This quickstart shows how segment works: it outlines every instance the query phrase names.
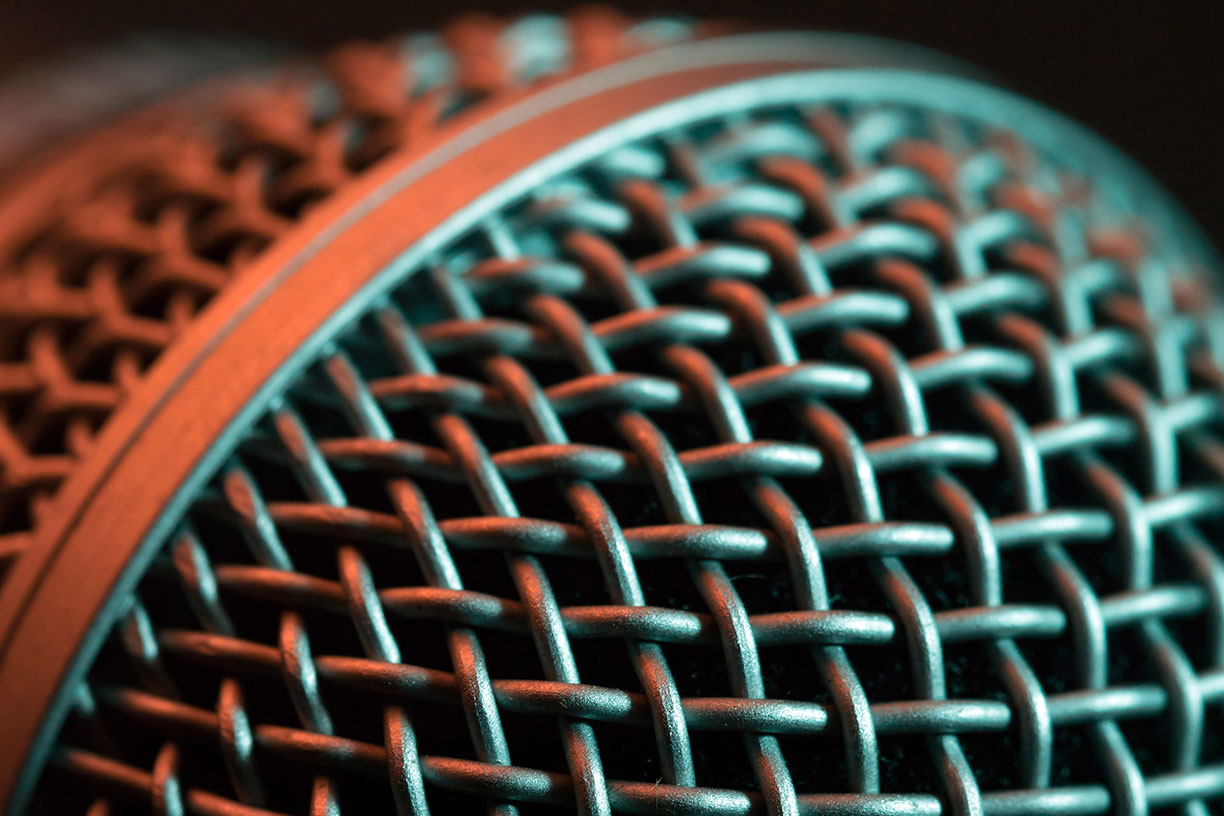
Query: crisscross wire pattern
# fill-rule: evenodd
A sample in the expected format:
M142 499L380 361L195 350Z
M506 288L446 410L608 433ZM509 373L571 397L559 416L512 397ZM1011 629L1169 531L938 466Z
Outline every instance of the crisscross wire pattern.
M470 16L440 31L342 47L318 65L300 65L275 74L241 77L233 88L149 120L138 136L128 135L138 150L117 149L83 168L40 216L16 235L0 237L0 573L29 546L29 536L61 484L87 454L98 431L136 386L157 357L221 289L314 206L388 155L417 144L438 126L492 98L603 64L694 33L688 24L663 18L635 23L604 9L591 9L565 18L537 15L510 21Z
M313 812L671 814L1120 814L1213 812L1224 795L1224 567L1219 550L1224 510L1224 346L1218 294L1208 272L1144 232L1143 213L1118 206L1066 156L1043 155L1015 134L963 118L893 104L851 102L748 111L621 147L504 209L430 260L341 335L255 426L164 545L90 673L40 789L47 808L241 814Z

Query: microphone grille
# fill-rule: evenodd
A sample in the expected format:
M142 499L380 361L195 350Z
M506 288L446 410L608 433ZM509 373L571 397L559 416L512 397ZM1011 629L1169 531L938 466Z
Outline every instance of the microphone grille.
M485 101L511 97L536 84L642 53L671 39L699 36L703 27L665 18L639 23L593 7L563 18L540 14L509 22L474 14L459 18L439 31L339 47L320 65L302 61L287 68L269 67L271 49L254 44L151 36L43 69L0 89L0 175L6 183L0 216L0 271L5 303L1 322L0 435L10 440L0 452L0 581L24 551L60 487L86 457L101 427L163 352L228 284L311 211L382 160L428 137ZM58 136L96 124L75 143L62 144Z
M1215 269L1146 187L1019 123L1009 128L975 105L936 104L924 80L905 90L761 100L619 140L484 213L398 275L388 297L371 299L326 343L303 350L300 370L240 436L173 523L78 690L35 799L47 812L132 807L170 813L490 812L863 814L1202 813L1224 793L1224 564L1219 553L1224 513L1224 339Z

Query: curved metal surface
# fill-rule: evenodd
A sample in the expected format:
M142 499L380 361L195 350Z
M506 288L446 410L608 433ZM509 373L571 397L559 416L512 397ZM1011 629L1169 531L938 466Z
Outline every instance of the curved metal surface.
M503 160L517 161L522 137L508 137L502 132L531 122L545 112L561 109L555 116L583 133L621 109L609 106L587 121L576 112L575 103L620 87L620 102L628 111L699 88L747 75L777 70L791 62L877 63L885 61L951 69L958 66L921 51L846 35L745 35L683 45L631 59L544 92L509 95L477 125L461 122L442 131L403 160L408 168L384 167L348 190L342 200L326 204L298 230L299 239L289 236L218 296L217 303L163 356L121 413L106 424L90 456L72 473L31 548L7 577L0 593L0 621L8 635L0 645L0 686L51 692L62 685L53 679L70 656L85 665L93 647L88 638L63 637L64 632L95 630L101 597L122 595L122 589L108 589L109 581L83 580L98 575L99 558L110 563L105 571L115 573L129 558L126 547L85 544L75 552L63 553L64 529L79 522L79 509L100 478L124 480L112 475L114 459L149 432L148 423L168 408L168 400L188 372L211 359L222 337L298 269L297 265L394 190L460 156L493 135L502 137ZM5 733L22 734L41 722L33 706L12 706L3 711ZM43 611L58 638L47 639L45 625L26 622L32 591L44 598ZM49 583L46 578L47 559L57 559L63 569L72 559L74 575ZM534 130L538 145L564 145L555 135L568 130ZM224 419L228 414L213 386L209 420ZM346 298L332 293L317 301L326 314ZM207 432L177 430L174 435L185 444L184 432L206 448ZM467 183L484 184L465 163L455 174ZM142 490L141 504L149 508L169 496ZM192 445L178 447L184 465L193 462ZM10 651L28 656L30 663L2 660ZM274 321L279 339L290 337L283 322ZM135 521L134 508L125 503L120 514ZM164 470L158 480L163 487L175 483ZM275 359L265 346L257 359L266 362ZM455 187L474 196L482 187ZM245 382L234 387L240 405ZM336 279L339 283L362 280L356 276ZM63 608L66 596L75 600L69 609ZM25 642L12 642L25 629ZM458 196L453 203L458 210L465 202ZM65 584L75 587L69 595L62 592ZM38 676L31 676L29 666L38 666ZM296 308L286 307L284 314L298 314ZM91 541L101 540L96 532L87 534ZM200 418L188 410L188 421ZM586 111L607 104L601 100Z
M478 111L483 118L476 126L464 119L423 140L399 160L401 164L414 164L417 157L432 154L421 161L441 162L453 158L485 134L497 131L512 121L610 85L711 65L749 63L788 65L810 64L908 66L923 70L962 71L964 66L919 49L855 36L808 34L739 35L673 46L665 51L627 60L603 70L580 75L565 86L543 94L533 91L508 92ZM199 354L200 346L211 344L229 317L251 307L251 301L278 284L275 275L284 275L286 260L318 243L324 227L354 207L371 206L372 196L397 163L391 162L348 186L340 199L328 202L307 224L275 242L275 257L247 271L220 290L231 305L215 307L190 324L191 338L177 340L170 349L177 362ZM29 554L0 581L0 651L18 614L21 602L40 573L59 531L100 468L105 468L113 455L113 438L132 435L132 430L116 430L149 413L139 394L126 401L137 406L106 422L90 455L71 468L72 479L45 524L41 525ZM139 142L162 124L163 114L151 113L122 124L98 149L114 149L114 142ZM185 362L161 363L146 379L157 381L140 389L151 399L161 399ZM57 171L34 191L45 195L32 201L24 199L11 203L13 208L36 212L46 207L45 200L63 180L63 173ZM91 144L89 151L73 160L77 163L100 160ZM223 87L204 89L202 96L220 95ZM182 99L168 103L170 109L185 107ZM537 108L521 107L517 103L532 99Z
M659 20L635 23L593 8L564 19L539 15L508 23L479 18L458 22L439 35L419 35L343 48L319 65L300 64L277 71L251 71L212 82L90 133L42 160L25 162L20 176L6 179L0 198L0 360L0 584L31 542L31 533L64 479L89 455L95 437L149 367L214 297L305 214L397 150L414 152L447 122L486 114L540 88L641 53L717 36L720 27ZM945 65L919 50L885 46L850 37L790 35L770 40L779 57L807 62L817 50L825 61ZM761 40L724 37L727 60Z
M456 626L528 625L552 683L578 683L565 638L600 629L657 642L721 642L731 677L730 696L675 702L683 711L652 708L667 785L602 780L586 721L640 721L614 712L613 692L585 686L563 705L573 773L565 780L506 765L493 750L480 768L431 757L362 757L363 744L318 748L354 752L354 763L403 765L401 802L416 803L422 781L528 802L576 803L584 812L646 812L666 806L704 813L825 812L1089 813L1177 804L1199 808L1224 785L1224 766L1198 767L1204 702L1224 692L1219 666L1198 675L1162 626L1166 615L1207 614L1219 626L1219 561L1186 526L1219 511L1221 475L1184 487L1165 443L1191 431L1212 451L1220 396L1189 386L1166 336L1210 334L1210 320L1171 300L1173 284L1193 288L1192 267L1216 270L1210 251L1153 185L1092 137L1035 106L967 81L900 71L831 71L773 76L688 95L780 68L755 51L730 65L698 68L677 58L666 83L648 80L663 60L609 70L605 89L563 87L529 100L406 167L387 171L315 220L216 305L149 378L149 399L108 432L107 452L61 496L62 521L45 540L62 543L8 648L43 654L44 677L17 677L0 662L0 691L27 684L51 689L76 649L69 678L82 677L105 629L183 514L254 423L351 324L459 237L545 183L624 144L769 108L894 103L1007 131L1091 184L1083 212L1144 215L1143 268L1126 269L1126 248L1078 257L1083 291L1126 290L1114 327L1093 331L1057 282L1068 338L1057 338L1020 313L1025 302L1044 302L1039 259L1030 258L1029 280L974 265L978 245L1035 229L1042 204L1019 202L1009 218L967 220L948 233L928 210L923 229L832 240L820 262L834 267L859 253L926 257L931 240L952 254L953 281L936 284L894 269L884 289L838 319L806 312L849 292L812 290L772 312L761 294L728 285L717 296L776 366L798 366L791 339L823 320L845 320L848 367L817 371L797 393L850 395L880 389L874 409L893 429L865 445L837 412L807 403L809 445L755 444L741 412L760 383L724 378L696 346L728 338L731 324L693 312L655 329L670 344L665 361L713 426L714 444L676 454L649 421L620 415L630 459L588 448L558 459L567 442L526 380L510 362L489 374L502 396L435 394L446 458L428 466L471 489L485 515L509 519L518 515L503 483L509 470L552 473L567 483L588 542L575 544L568 529L537 527L527 555L511 555L523 611L437 613ZM609 585L620 618L582 620L557 605L534 557L583 549L615 522L589 485L632 473L652 479L667 524L610 536L608 559L686 553L709 616L678 609L635 631L627 614L642 603L625 575ZM660 717L744 732L761 792L693 787L680 735L659 736ZM822 734L840 720L851 792L796 795L776 734ZM835 701L807 706L766 698L755 654L772 643L815 646ZM688 485L702 468L751 479L774 532L706 528ZM793 616L749 615L721 562L782 559L790 535L799 549ZM877 736L926 734L943 791L899 796L879 792ZM915 668L907 702L868 704L838 649L846 645L900 645ZM982 794L958 744L958 733L1017 729L1022 741L1022 789ZM948 699L940 644L989 640L1009 701ZM817 589L820 559L863 558L893 614L830 610ZM1051 729L1085 721L1111 775L1106 783L1050 788ZM386 605L352 549L340 580L370 661L395 665L400 653L380 622ZM950 553L955 541L972 564L970 608L934 611L906 567L909 559ZM1174 772L1146 779L1114 720L1167 709L1174 719ZM390 378L368 394L344 361L347 353L330 354L329 376L368 442L386 442L374 404L414 394L407 381ZM1065 636L1080 653L1074 692L1046 697L1012 639ZM1105 639L1112 628L1137 625L1161 670L1159 683L1109 688ZM1002 551L1032 546L1050 582L1062 588L1057 604L1007 605L1000 596ZM887 523L875 474L919 467L942 520ZM770 479L810 476L828 472L850 506L842 526L810 523ZM454 416L522 412L533 439L513 462L488 458ZM1126 564L1120 593L1099 598L1062 543L1115 537ZM972 380L970 408L985 432L932 431L921 405L925 390ZM1101 509L1061 509L1046 489L1041 460L1072 449ZM359 538L404 534L377 515L351 519L278 506L274 523ZM952 471L997 464L1016 487L1012 512L989 517ZM1199 568L1200 587L1152 583L1152 529L1166 532ZM966 348L948 319L1002 303L1010 348ZM1030 428L984 385L998 378L1045 385L1047 423ZM581 372L613 374L571 321L555 310L537 315ZM930 355L906 358L876 332L908 315L921 315L935 340ZM1074 377L1078 366L1098 366L1121 413L1081 414ZM1147 483L1135 491L1096 449L1137 443L1149 452ZM42 750L53 737L75 683L67 682L47 720L36 703L4 724L21 739L42 723ZM673 213L648 197L636 204L673 250L692 249ZM1149 346L1158 382L1145 396L1113 365ZM510 704L558 714L538 696L562 689L489 684L482 691ZM329 458L414 470L376 446L325 451ZM750 279L760 251L713 264L712 278ZM786 223L784 197L739 204L738 213ZM632 328L603 326L597 345L641 344ZM537 341L485 338L530 365ZM68 622L57 598L110 586L109 598L81 599ZM663 390L633 398L642 412L682 399ZM42 636L52 627L85 633L67 648ZM1072 252L1059 236L1077 226L1044 224L1058 252ZM909 183L898 175L873 194L889 200ZM644 319L653 302L639 292L625 310ZM133 484L148 485L140 507L123 506ZM66 763L105 777L94 761L71 754ZM435 375L411 354L405 377ZM941 168L914 155L914 166L937 179ZM441 582L460 602L489 601ZM221 640L198 647L216 656L226 649ZM440 307L463 312L442 288Z

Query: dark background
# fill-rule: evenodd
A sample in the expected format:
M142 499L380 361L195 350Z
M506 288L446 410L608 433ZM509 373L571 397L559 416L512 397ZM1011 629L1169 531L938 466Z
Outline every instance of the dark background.
M1002 2L998 0L937 4L918 1L808 0L804 2L707 0L675 0L665 3L624 0L610 5L637 14L672 10L694 15L738 18L785 28L818 28L875 34L923 44L983 66L1006 85L1068 113L1109 138L1145 165L1179 197L1219 244L1224 242L1224 152L1218 110L1224 95L1224 4L1180 2ZM476 9L511 14L533 9L562 10L571 5L545 0L527 5L496 0L473 3L451 0L105 0L62 1L0 0L0 76L86 45L102 43L150 29L245 35L314 49L352 37L381 36L398 30L430 27L461 10Z

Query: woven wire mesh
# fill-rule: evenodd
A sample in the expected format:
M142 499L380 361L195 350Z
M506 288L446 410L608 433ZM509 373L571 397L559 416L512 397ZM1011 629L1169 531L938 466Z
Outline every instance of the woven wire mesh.
M1067 157L1042 154L1008 131L902 105L851 103L762 110L699 124L621 148L546 184L458 239L342 334L259 421L162 548L90 673L39 791L46 810L196 812L671 813L1206 813L1224 792L1224 566L1218 550L1224 502L1220 304L1212 282L1176 253L1156 254L1136 212L1111 208Z
M694 26L667 19L633 22L601 8L562 17L539 15L509 21L470 15L434 34L420 34L339 48L320 65L299 65L268 76L243 76L229 92L168 112L131 139L140 150L116 149L80 170L19 235L0 238L0 576L29 545L29 538L62 483L88 454L95 436L161 353L229 282L316 205L388 154L419 143L438 127L490 99L609 62L694 33Z

